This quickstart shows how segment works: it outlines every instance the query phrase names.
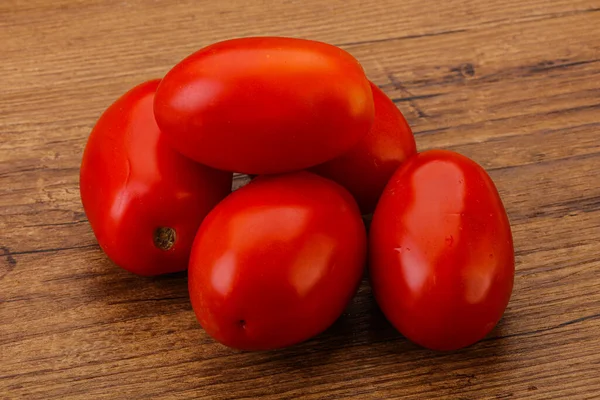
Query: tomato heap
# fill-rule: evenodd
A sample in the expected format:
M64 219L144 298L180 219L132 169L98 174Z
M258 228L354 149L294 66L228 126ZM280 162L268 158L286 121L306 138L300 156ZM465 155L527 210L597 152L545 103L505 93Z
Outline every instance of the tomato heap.
M275 349L302 342L324 331L340 316L356 292L367 264L375 298L389 321L407 338L430 349L449 350L465 347L483 338L499 321L510 299L514 276L514 252L509 221L495 185L482 167L460 154L437 149L418 153L411 129L394 103L367 78L359 62L346 51L328 44L302 39L262 37L230 40L207 46L178 63L162 80L148 81L128 91L102 114L88 140L81 165L80 188L83 206L100 247L117 265L136 274L150 276L188 270L190 299L198 320L206 332L224 345L243 350ZM231 193L233 172L257 175L249 184ZM374 213L368 235L361 215Z

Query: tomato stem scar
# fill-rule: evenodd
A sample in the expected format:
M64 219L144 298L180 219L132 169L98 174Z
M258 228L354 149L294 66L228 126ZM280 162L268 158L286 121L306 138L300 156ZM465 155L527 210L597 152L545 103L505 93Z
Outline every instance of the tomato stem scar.
M158 227L154 232L153 238L154 244L158 249L166 251L171 249L174 245L176 240L176 233L175 229L168 227Z

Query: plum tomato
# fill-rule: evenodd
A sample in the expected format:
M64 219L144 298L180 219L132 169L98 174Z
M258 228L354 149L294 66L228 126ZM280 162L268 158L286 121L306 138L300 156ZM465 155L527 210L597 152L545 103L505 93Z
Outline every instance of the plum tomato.
M332 181L305 171L280 175L259 176L247 185L234 192L212 210L201 225L193 245L189 268L189 289L192 306L201 325L207 333L221 343L234 348L246 350L263 350L285 347L308 339L326 329L340 316L358 288L366 262L366 233L358 207L350 194L343 187Z
M167 73L157 91L154 108L157 122L175 148L183 154L199 162L219 169L250 174L271 174L303 169L322 163L347 151L367 133L373 121L374 110L372 94L369 83L359 62L347 52L335 46L310 40L279 37L256 37L229 40L210 45L185 58Z
M132 89L117 100L101 116L90 134L83 156L80 172L80 193L84 209L99 244L108 257L121 267L139 275L155 275L186 270L192 243L200 223L209 211L231 191L232 174L198 164L184 157L169 146L154 120L153 107L154 96L159 80L146 82Z
M489 333L502 317L512 292L515 268L513 242L508 218L496 187L484 169L469 158L451 151L433 150L418 154L407 161L395 172L380 198L372 220L369 241L370 275L375 298L389 321L407 338L427 348L438 350L454 350L473 344Z

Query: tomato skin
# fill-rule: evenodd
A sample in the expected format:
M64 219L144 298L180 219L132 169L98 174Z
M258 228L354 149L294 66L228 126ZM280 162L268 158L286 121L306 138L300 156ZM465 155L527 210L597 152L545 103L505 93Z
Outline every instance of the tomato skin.
M178 151L199 162L219 169L250 174L270 174L298 170L313 166L338 156L352 147L367 133L373 120L373 100L368 81L359 62L342 49L324 43L300 39L276 37L257 37L229 40L206 47L189 56L169 71L159 86L155 101L155 113L158 124Z
M159 82L155 79L136 86L113 103L101 116L90 134L83 156L80 172L80 193L85 212L100 246L112 261L121 267L136 274L149 276L185 270L194 236L203 218L231 189L232 174L198 164L184 157L169 147L155 122L152 108L154 95ZM175 241L171 249L165 250L156 247L154 236L157 228L171 228L175 230Z
M387 95L371 82L374 104L374 122L368 133L349 151L334 159L314 167L311 171L335 181L350 191L356 199L363 214L368 214L372 213L383 190L392 175L405 160L416 153L416 143L411 129L401 112Z
M482 167L466 157L450 151L432 150L414 156L398 169L386 187L375 211L370 231L370 274L375 298L389 321L407 338L427 348L438 350L453 350L467 346L483 338L499 321L510 299L514 277L514 249L509 221L495 185Z
M198 319L206 332L218 341L230 347L246 350L263 350L285 347L308 339L329 327L340 315L358 288L366 262L366 233L357 205L350 194L336 183L305 171L288 174L256 177L252 182L233 193L213 209L201 226L193 246L189 269L189 288L192 305Z

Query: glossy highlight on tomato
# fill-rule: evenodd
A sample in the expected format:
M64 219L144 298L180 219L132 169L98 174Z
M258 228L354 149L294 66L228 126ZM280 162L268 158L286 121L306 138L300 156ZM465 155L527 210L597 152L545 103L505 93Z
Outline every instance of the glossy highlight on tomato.
M91 132L83 156L80 172L80 189L83 206L98 243L111 260L121 267L139 275L154 275L186 270L192 243L201 221L210 210L231 191L232 174L207 167L193 162L170 148L155 121L153 111L153 99L159 80L154 80L139 85L122 96L104 112Z
M450 151L432 150L414 156L396 171L384 191L376 208L370 230L370 273L375 298L389 321L407 338L423 346L437 350L453 350L467 346L483 338L500 320L510 299L514 277L514 248L509 221L496 187L484 169L468 158Z
M368 214L372 213L383 190L392 175L405 160L416 153L416 143L411 129L401 112L387 95L379 88L371 82L374 104L374 122L368 133L349 151L334 159L319 165L310 170L316 173L333 180L342 185L353 194L363 214Z
M263 350L285 347L308 339L326 329L340 316L357 289L364 270L366 254L366 233L357 205L351 196L342 186L307 171L288 174L258 177L223 200L205 219L194 242L189 269L189 290L193 308L200 323L207 333L221 343L234 348L248 350Z
M328 44L309 40L279 37L255 37L230 40L210 45L187 57L166 74L157 91L154 108L158 125L167 135L174 148L196 161L219 169L252 174L267 174L287 172L307 168L331 159L350 149L368 132L373 120L373 99L369 83L359 62L346 51Z

